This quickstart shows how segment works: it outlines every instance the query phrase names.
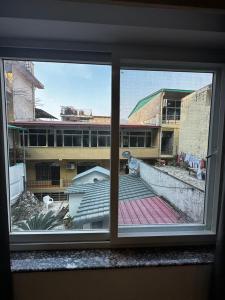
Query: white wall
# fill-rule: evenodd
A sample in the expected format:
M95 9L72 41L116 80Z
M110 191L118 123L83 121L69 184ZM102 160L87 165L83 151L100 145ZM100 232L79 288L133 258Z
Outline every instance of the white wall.
M195 188L191 189L192 186L189 185L162 171L155 168L140 161L140 175L153 189L159 196L162 196L167 199L170 203L174 205L179 209L184 212L196 222L201 223L203 222L204 208L204 192ZM176 188L170 188L174 186Z
M83 194L79 194L78 193L74 194L69 194L69 215L72 217L74 217L76 214L78 208L83 197Z
M30 82L26 79L24 77L18 70L14 65L13 67L13 88L14 116L15 120L34 120L34 89L31 82Z
M92 172L91 173L75 179L73 180L73 184L79 184L94 183L94 180L95 178L100 181L105 179L109 179L109 176L96 171Z
M9 171L10 189L10 204L13 205L17 200L20 195L24 190L24 185L25 173L25 165L22 163L20 163L13 166L9 167Z

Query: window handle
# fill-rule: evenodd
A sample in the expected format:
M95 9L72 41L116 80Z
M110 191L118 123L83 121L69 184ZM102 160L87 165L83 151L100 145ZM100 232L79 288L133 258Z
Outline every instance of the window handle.
M206 159L210 158L214 155L216 155L218 151L216 150L210 154L206 156Z

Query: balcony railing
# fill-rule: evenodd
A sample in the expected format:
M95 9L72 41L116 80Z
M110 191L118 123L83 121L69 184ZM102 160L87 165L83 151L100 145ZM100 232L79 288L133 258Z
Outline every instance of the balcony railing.
M71 184L72 180L62 179L58 180L28 180L27 183L27 188L35 188L39 189L56 188L65 188L69 186Z

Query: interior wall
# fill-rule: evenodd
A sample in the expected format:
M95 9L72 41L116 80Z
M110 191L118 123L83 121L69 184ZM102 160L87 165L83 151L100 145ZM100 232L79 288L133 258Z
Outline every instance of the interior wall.
M147 299L162 300L207 300L209 294L211 270L211 265L193 265L191 266L151 267L115 269L89 270L42 272L18 273L13 273L13 282L15 294L15 300L50 300L48 299L60 300L64 299L71 300L123 300L142 300Z

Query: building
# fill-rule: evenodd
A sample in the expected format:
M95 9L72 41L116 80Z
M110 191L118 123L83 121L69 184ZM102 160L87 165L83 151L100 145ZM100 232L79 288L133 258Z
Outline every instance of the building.
M112 119L108 116L93 116L91 110L81 109L76 109L75 107L71 106L61 106L61 114L60 112L61 120L64 121L82 122L89 123L95 123L106 124L110 124L111 120Z
M180 130L179 149L179 153L182 153L191 155L197 159L206 159L208 146L209 127L212 92L212 85L207 85L201 89L194 92L188 95L182 99L181 107Z
M190 90L168 89L164 88L157 91L140 100L133 109L129 115L128 120L128 124L147 124L152 125L161 126L160 136L161 142L161 148L160 153L161 157L170 157L176 155L178 152L179 137L180 119L180 110L182 98L188 95L194 91Z
M37 121L21 121L11 122L11 125L23 127L26 131L20 133L20 147L25 147L27 174L29 174L27 183L30 190L41 196L45 193L55 193L63 197L63 192L77 174L98 166L110 170L110 125L106 124L64 121ZM153 125L127 125L121 125L120 132L120 141L121 145L120 149L121 171L122 172L127 161L121 154L129 149L133 157L144 159L157 159L159 156L159 126Z
M37 79L34 75L34 64L29 61L18 61L6 60L4 65L5 69L7 109L8 122L19 120L35 120L35 88L43 89L44 87ZM8 129L9 169L10 195L10 204L13 205L26 188L26 172L25 151L24 147L20 147L19 137L23 138L24 134L24 129L16 126L8 125L7 131Z
M43 84L34 76L34 66L33 62L29 61L18 61L7 60L5 63L5 69L7 101L7 109L8 121L25 120L35 120L35 90L36 88L40 89L44 88Z

